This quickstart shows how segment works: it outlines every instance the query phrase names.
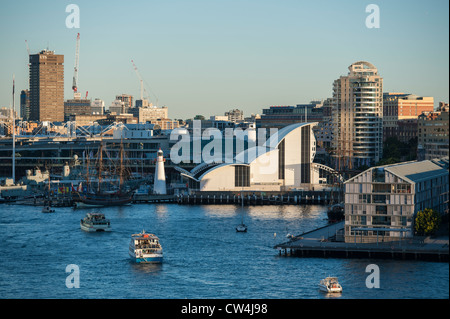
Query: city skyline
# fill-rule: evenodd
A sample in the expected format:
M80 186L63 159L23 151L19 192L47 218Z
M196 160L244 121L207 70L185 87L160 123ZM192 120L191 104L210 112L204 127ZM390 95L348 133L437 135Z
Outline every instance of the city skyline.
M435 108L440 101L448 102L448 54L448 2L436 0L431 2L417 1L377 1L380 11L380 29L370 29L365 25L367 4L360 1L323 1L319 4L300 1L190 1L147 1L90 3L82 0L76 3L80 9L80 28L67 28L65 21L69 14L65 10L69 2L48 1L39 4L31 2L23 6L16 2L4 4L0 21L3 51L1 60L2 74L0 78L0 107L12 105L11 93L12 75L16 77L16 110L19 111L18 92L29 88L28 56L25 39L33 55L46 48L64 55L64 100L71 99L76 35L81 34L79 78L79 91L83 97L88 90L88 99L101 98L107 109L117 94L132 94L136 100L140 94L140 83L130 60L135 62L149 92L154 92L158 99L158 106L168 106L170 118L193 118L197 113L205 116L220 115L231 109L238 108L247 116L271 105L294 105L332 96L333 80L348 74L348 66L357 61L367 61L376 65L384 80L384 92L402 92L434 97ZM155 96L150 94L151 101L155 103Z

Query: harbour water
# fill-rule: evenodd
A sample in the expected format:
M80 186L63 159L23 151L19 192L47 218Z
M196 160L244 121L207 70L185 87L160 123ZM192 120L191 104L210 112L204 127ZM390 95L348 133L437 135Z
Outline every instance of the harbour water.
M79 222L90 209L57 208L55 213L43 214L40 207L12 205L0 205L0 299L39 299L55 298L70 299L124 298L129 299L147 298L152 299L237 299L314 299L331 298L354 299L449 299L449 263L419 261L283 257L272 246L285 240L288 233L296 235L327 224L325 206L253 206L243 208L231 205L182 206L175 204L140 204L127 206L100 209L111 221L112 231L108 233L87 233L81 230ZM159 236L164 251L164 261L161 265L137 264L130 261L128 254L130 235L144 229ZM338 277L345 291L338 295L327 295L318 290L318 281L329 275ZM370 264L376 264L380 270L380 288L367 288L366 283L366 267ZM71 273L66 271L67 265L76 265L79 270L79 288L68 288L65 281ZM241 213L248 228L248 233L236 233L235 226L241 222Z

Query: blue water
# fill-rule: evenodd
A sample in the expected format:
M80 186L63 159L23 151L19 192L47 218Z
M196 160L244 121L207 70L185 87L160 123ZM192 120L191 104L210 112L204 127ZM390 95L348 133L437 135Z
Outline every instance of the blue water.
M39 207L0 205L0 298L76 298L121 298L184 299L208 298L309 299L334 298L382 299L415 298L449 298L449 263L413 261L280 257L272 246L286 240L286 233L299 234L327 224L325 208L321 206L294 206L238 207L230 205L222 206L179 206L175 204L142 204L129 206L101 209L111 221L113 231L109 233L86 233L80 229L79 221L89 210L65 208L57 208L55 214L44 214ZM128 246L131 234L139 232L144 229L159 236L164 250L164 263L160 265L136 264L130 261L128 255ZM345 291L341 295L331 296L318 291L317 286L319 280L329 275L338 276ZM365 271L367 264L377 264L380 269L380 288L367 288L365 282L368 275ZM66 271L66 267L72 264L79 266L79 288L67 288L66 279L71 273ZM235 226L241 222L242 210L248 233L235 233Z

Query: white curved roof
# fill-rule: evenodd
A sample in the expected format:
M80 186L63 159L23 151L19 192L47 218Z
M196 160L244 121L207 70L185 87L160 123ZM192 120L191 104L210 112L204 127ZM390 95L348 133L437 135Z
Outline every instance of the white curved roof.
M309 125L312 126L317 126L319 122L312 122L308 123L297 123L289 125L279 130L278 130L277 134L275 134L271 135L267 141L265 142L263 146L276 148L281 141L289 134L295 130L301 127Z
M261 156L267 154L271 152L278 147L278 145L287 135L300 128L306 126L314 126L318 125L318 122L311 122L309 123L297 123L289 125L281 129L275 134L271 135L267 141L262 146L258 146L250 148L236 155L234 163L224 163L216 166L204 172L201 176L196 179L198 181L202 179L206 175L214 170L222 168L226 166L233 165L243 165L247 166Z

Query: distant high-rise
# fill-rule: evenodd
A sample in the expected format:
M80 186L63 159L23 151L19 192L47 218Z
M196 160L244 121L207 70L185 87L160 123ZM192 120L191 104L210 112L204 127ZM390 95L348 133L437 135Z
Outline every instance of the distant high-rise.
M116 95L116 100L120 100L120 101L124 102L125 107L128 111L128 109L133 107L133 96L131 95L125 94L121 94L123 95Z
M377 68L369 62L360 61L352 64L349 68L349 74L334 81L333 88L333 103L332 107L333 127L333 141L334 157L343 161L336 163L341 168L355 168L364 165L370 166L382 159L383 143L383 79L378 74Z
M33 54L29 56L30 68L30 76L29 80L30 88L30 120L43 121L64 121L64 55L56 55L53 51L44 50L37 54Z
M409 142L410 139L417 137L417 124L418 116L424 112L433 112L434 108L434 97L423 97L412 94L383 92L383 139L386 140L391 137L395 137L402 142Z
M28 120L30 116L30 101L29 90L22 90L20 96L20 116L21 116L23 120Z

